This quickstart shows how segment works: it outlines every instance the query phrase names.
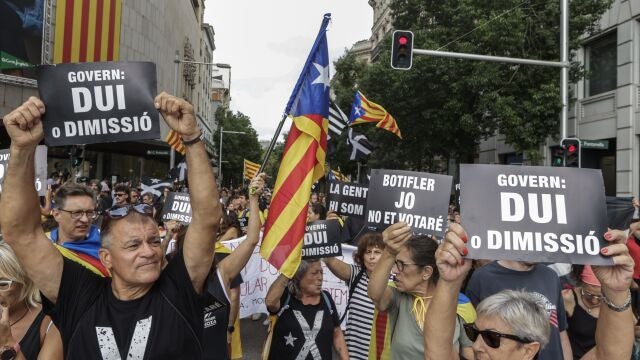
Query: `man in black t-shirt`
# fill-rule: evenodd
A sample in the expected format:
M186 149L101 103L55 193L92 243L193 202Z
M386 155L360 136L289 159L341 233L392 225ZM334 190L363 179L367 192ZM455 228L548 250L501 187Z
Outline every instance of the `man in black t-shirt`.
M0 207L0 220L6 242L10 244L25 270L44 296L43 306L61 332L66 359L202 359L203 310L200 298L214 255L214 238L222 215L213 172L197 126L192 105L183 100L163 93L156 97L155 103L169 127L180 135L186 148L191 196L192 220L181 252L162 270L163 254L157 225L149 215L148 205L127 205L110 211L102 226L102 246L99 251L100 260L111 273L112 278L102 278L69 260L64 259L45 236L40 226L38 197L33 186L35 148L43 136L42 116L46 107L38 98L32 97L21 106L4 117L4 123L11 140L11 157L4 185L13 190L4 194Z

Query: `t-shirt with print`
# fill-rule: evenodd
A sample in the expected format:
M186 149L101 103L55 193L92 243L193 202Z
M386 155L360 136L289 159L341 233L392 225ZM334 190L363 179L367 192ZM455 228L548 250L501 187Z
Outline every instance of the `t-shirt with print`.
M536 264L531 271L518 271L501 266L497 260L476 270L473 274L466 289L466 293L475 307L484 299L505 289L518 290L523 290L534 293L544 305L550 316L551 332L549 343L540 351L539 360L551 360L562 359L563 355L560 337L560 332L567 330L567 322L563 299L562 298L560 281L555 271L544 265Z
M367 293L369 278L364 270L359 280L356 284L352 295L349 300L347 324L345 334L345 338L349 353L350 359L364 360L368 359L370 340L375 306ZM351 271L349 280L347 282L347 286L351 287L362 268L361 266L352 264L350 267Z
M111 279L99 277L83 267L65 258L60 286L56 303L52 304L48 299L43 298L43 307L46 313L51 316L62 335L65 359L201 359L202 349L203 310L201 300L192 285L181 251L169 263L153 286L143 297L130 301L121 301L115 297L111 288Z
M387 310L388 311L392 334L391 341L391 349L393 356L393 360L411 360L424 358L424 339L423 330L418 326L413 310L415 296L410 294L404 293L399 291L395 288L389 287L392 292L391 304ZM468 341L463 341L464 334L461 321L457 317L454 329L453 345L455 349L459 349L461 342L463 346L468 346Z
M206 284L206 290L202 297L204 312L204 330L203 334L204 342L204 352L203 359L210 360L226 360L230 359L227 347L227 328L229 323L230 307L230 301L222 280L219 270L216 269L208 278Z
M338 312L330 294L323 290L326 296L320 296L320 302L315 305L305 305L294 296L289 296L289 291L285 290L280 300L280 305L282 309L287 298L289 298L288 308L282 312L276 323L273 334L268 359L273 360L301 359L310 360L332 360L333 329L339 326ZM329 308L326 303L325 298L329 301Z

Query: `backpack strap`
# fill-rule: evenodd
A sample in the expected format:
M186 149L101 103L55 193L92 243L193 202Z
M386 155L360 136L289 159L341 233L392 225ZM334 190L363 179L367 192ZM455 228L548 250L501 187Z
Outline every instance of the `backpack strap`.
M365 268L361 267L359 272L358 272L354 278L353 282L350 284L349 289L348 301L343 314L340 319L340 325L343 322L348 312L352 297L357 285L362 278L365 272Z
M327 311L328 309L329 313L333 313L333 310L331 306L331 302L330 301L329 296L325 290L323 290L321 291L324 307L325 305L325 307Z
M281 314L289 308L289 304L291 296L291 293L287 291L287 296L283 305L277 313L276 316L278 319L281 315Z

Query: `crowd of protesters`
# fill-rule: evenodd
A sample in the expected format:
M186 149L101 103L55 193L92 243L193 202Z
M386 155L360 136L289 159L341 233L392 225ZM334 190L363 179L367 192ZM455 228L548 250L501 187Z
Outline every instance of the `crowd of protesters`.
M241 188L217 187L190 103L162 92L156 99L156 106L169 126L184 138L189 185L175 184L158 193L144 192L142 184L83 179L64 181L64 174L52 173L46 194L40 199L33 187L35 147L43 137L41 116L47 111L40 100L34 97L3 119L11 140L11 156L0 204L0 223L3 239L0 243L0 359L233 359L242 357L239 322L241 271L253 254L269 211L271 195L263 173ZM444 239L413 234L409 226L401 221L380 232L365 228L362 220L327 211L325 194L312 191L307 212L307 221L328 220L341 222L341 242L356 246L352 263L335 258L302 261L292 279L280 275L269 287L265 300L268 316L263 359L432 359L638 359L638 284L640 280L640 222L633 222L628 229L608 231L604 237L608 244L601 253L613 259L613 266L575 266L563 281L551 265L512 261L473 261L465 259L467 236L456 206L450 206L448 229ZM189 192L193 219L189 224L162 220L163 204L170 191ZM323 264L348 286L348 302L343 316L329 293L323 290ZM223 245L224 241L243 238L233 252Z

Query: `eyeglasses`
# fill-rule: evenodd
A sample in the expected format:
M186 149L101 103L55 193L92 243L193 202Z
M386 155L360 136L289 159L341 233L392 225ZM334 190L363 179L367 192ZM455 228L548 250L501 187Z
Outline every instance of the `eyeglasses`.
M12 285L15 281L13 280L0 280L0 291L7 291L10 289Z
M62 209L58 209L58 210L66 212L70 214L71 218L76 220L81 219L83 215L86 215L88 219L92 220L96 218L98 214L97 213L94 209L86 210L73 210L73 211Z
M107 210L108 217L112 219L116 219L124 217L128 215L132 210L138 213L145 215L152 216L153 214L153 207L144 203L140 203L142 204L137 204L133 205L129 204L125 205L115 206Z
M583 289L582 287L581 292L581 296L587 300L594 303L600 303L602 300L603 296L601 295L596 295L591 293Z
M397 269L401 272L405 271L404 270L406 265L413 265L420 266L424 266L426 265L415 263L406 263L400 260L396 259L394 263Z
M485 344L490 347L496 349L500 347L501 338L505 338L513 340L522 343L532 343L533 341L528 339L519 337L519 336L508 334L504 334L496 331L490 330L481 330L477 329L474 325L468 324L463 324L467 337L474 343L480 334L481 335Z
M128 194L124 193L116 193L115 195L118 197L126 196Z

